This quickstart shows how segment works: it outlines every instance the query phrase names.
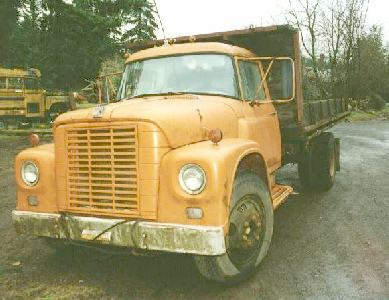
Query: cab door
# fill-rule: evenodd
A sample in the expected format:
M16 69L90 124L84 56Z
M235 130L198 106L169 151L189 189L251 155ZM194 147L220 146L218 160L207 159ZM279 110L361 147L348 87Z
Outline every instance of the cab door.
M270 172L273 172L281 166L281 136L277 112L271 100L267 88L266 81L262 80L265 76L261 62L247 59L236 59L241 92L243 100L243 107L244 117L240 123L240 137L256 141L259 144Z

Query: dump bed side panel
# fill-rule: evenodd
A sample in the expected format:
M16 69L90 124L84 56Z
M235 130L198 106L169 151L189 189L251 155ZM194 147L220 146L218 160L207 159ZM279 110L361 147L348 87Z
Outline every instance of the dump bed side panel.
M309 134L312 132L329 126L348 115L349 113L347 100L343 99L328 99L324 100L312 101L304 103L304 113L303 126L305 134Z

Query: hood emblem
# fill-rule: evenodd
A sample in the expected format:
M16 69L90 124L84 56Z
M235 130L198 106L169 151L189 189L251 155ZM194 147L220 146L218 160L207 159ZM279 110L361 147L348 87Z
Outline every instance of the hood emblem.
M98 104L97 106L93 108L92 113L93 118L102 118L103 115L105 110L105 105L102 105Z

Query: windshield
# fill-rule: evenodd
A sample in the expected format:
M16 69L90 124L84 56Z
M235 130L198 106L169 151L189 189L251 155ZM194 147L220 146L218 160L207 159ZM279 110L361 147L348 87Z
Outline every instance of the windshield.
M38 79L36 78L25 78L25 88L29 90L36 90L40 89L40 83Z
M197 54L195 55L186 55L156 58L132 62L127 65L120 86L118 94L118 100L144 95L178 93L211 94L223 95L231 97L237 97L237 91L232 57L219 54Z

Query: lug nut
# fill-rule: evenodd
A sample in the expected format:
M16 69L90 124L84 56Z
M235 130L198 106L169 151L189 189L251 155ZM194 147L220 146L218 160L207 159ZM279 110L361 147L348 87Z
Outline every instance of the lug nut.
M248 238L247 235L243 235L242 238L243 240L247 241Z
M244 227L249 227L249 222L245 221L244 223Z
M256 237L255 235L255 238L258 242L260 238L260 237L258 234Z
M249 234L251 230L249 226L247 229L246 227L245 234L248 235Z

